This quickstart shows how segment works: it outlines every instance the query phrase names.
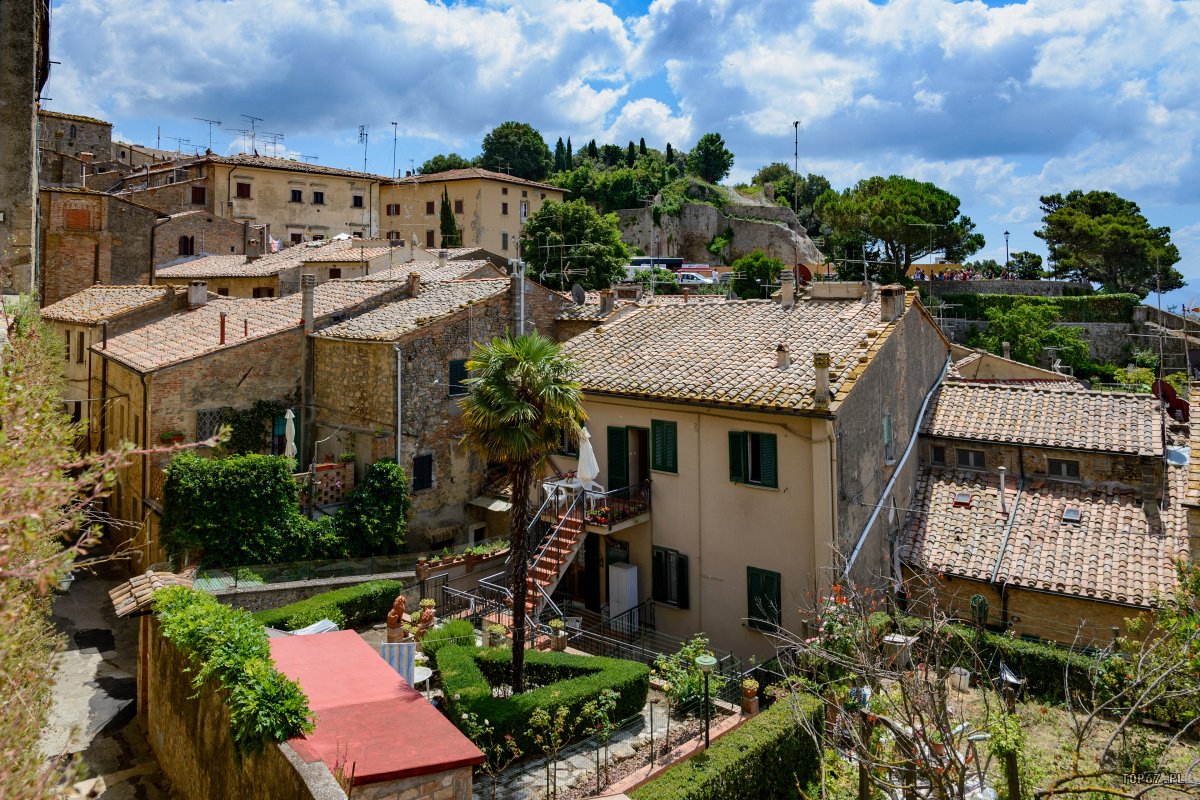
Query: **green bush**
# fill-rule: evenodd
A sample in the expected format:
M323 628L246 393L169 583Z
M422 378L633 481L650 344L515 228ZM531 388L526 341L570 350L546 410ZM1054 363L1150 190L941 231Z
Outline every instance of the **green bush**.
M392 555L401 551L405 540L407 515L409 506L408 480L404 471L393 459L385 458L370 465L363 480L350 495L345 506L335 517L335 526L345 540L350 556Z
M278 608L257 612L252 616L262 625L283 630L297 630L326 618L336 623L341 628L351 628L379 622L385 619L396 597L405 587L399 580L379 580L329 591Z
M810 783L819 772L820 754L800 722L801 716L807 716L814 730L822 729L824 712L820 700L807 695L794 694L781 699L769 708L713 742L707 751L696 755L672 767L630 793L634 800L766 800L801 797L800 788Z
M568 707L568 718L580 719L583 707L607 689L617 692L618 698L614 718L621 721L642 711L649 691L649 668L642 664L624 660L531 650L525 654L525 678L529 688L524 693L502 698L493 697L492 686L506 685L511 671L511 650L507 648L482 649L462 646L445 646L438 652L438 665L449 718L458 722L465 712L489 720L497 736L512 735L525 753L535 748L528 722L533 712L540 708L550 711L561 706Z
M1132 321L1133 311L1141 302L1136 294L1101 294L1086 296L1040 297L1018 295L951 293L940 296L941 303L958 306L956 313L962 318L972 320L986 320L989 308L1006 312L1018 305L1056 306L1059 311L1061 322L1128 323Z
M227 693L232 738L237 753L242 754L260 751L265 744L285 741L313 730L313 717L306 697L298 685L281 674L274 667L265 630L249 613L222 605L210 595L184 587L171 587L155 593L154 606L162 627L162 632L193 665L192 685L199 692L210 680Z
M468 620L457 619L445 622L427 633L421 643L421 650L429 659L432 666L436 666L438 651L447 646L475 646L476 636L474 625Z

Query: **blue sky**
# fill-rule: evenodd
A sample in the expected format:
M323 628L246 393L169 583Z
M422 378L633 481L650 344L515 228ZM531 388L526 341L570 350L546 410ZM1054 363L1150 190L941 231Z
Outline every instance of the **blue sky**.
M208 127L194 117L220 119L213 150L239 152L246 114L262 118L258 129L285 134L279 155L317 155L322 164L362 168L358 125L369 125L368 169L387 175L392 169L394 120L398 170L443 151L475 155L484 132L508 118L530 122L547 137L624 142L644 136L649 145L687 147L706 131L721 131L736 157L732 180L746 180L763 163L793 160L793 120L800 120L800 169L825 174L839 188L871 175L897 173L934 182L958 195L989 243L977 257L1004 258L1004 230L1010 231L1010 250L1045 251L1032 232L1039 226L1038 196L1073 189L1109 189L1139 203L1154 225L1170 225L1185 260L1178 266L1194 284L1167 302L1200 299L1200 39L1200 0L1038 0L1006 4L917 0L875 3L864 0L654 0L543 0L436 3L419 0L56 0L52 25L53 69L48 108L109 118L124 138L153 145L157 132L205 146Z

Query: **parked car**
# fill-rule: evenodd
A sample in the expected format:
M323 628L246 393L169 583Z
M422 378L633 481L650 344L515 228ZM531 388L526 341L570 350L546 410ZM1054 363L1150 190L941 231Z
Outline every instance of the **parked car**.
M711 285L713 280L693 272L681 271L675 274L676 282L681 286L694 285Z

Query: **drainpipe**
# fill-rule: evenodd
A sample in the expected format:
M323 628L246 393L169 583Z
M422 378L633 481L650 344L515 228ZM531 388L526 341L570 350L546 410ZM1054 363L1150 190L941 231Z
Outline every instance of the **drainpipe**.
M107 390L107 383L108 361L107 357L102 357L102 373L101 377L102 383L100 414L99 416L100 434L99 447L101 453L106 452ZM106 351L108 336L108 321L101 321L102 337L101 349Z
M393 345L396 357L396 431L395 456L397 464L403 465L402 454L402 365L403 354L401 344L398 342Z

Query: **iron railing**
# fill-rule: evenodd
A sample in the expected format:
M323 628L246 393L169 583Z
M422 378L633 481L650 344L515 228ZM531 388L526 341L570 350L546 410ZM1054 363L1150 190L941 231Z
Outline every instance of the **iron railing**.
M615 524L651 512L651 480L647 479L638 484L600 492L585 490L581 493L586 499L585 521L589 525L604 527L611 531Z

